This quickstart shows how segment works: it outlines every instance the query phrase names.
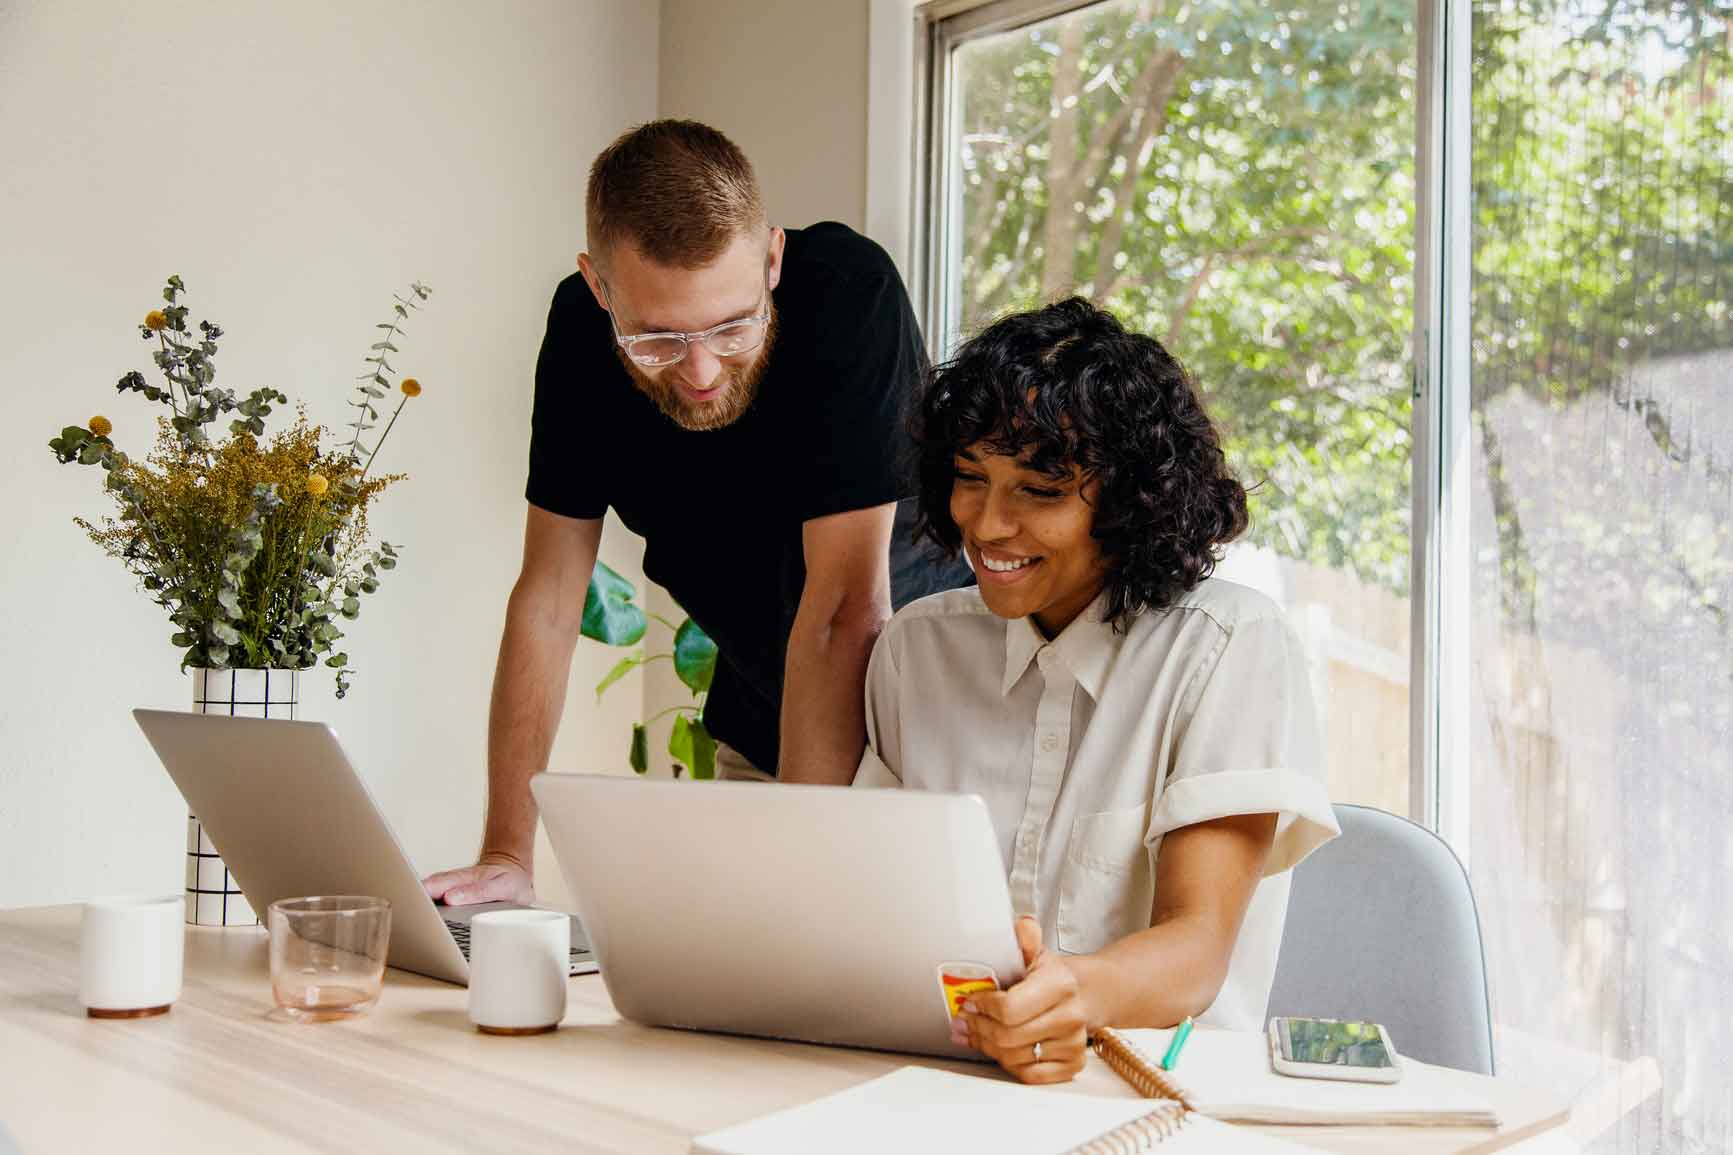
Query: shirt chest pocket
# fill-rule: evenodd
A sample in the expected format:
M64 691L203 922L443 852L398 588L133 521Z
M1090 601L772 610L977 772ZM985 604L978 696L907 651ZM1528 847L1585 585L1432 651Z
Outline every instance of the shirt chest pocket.
M1056 925L1059 951L1076 954L1094 952L1131 933L1149 928L1153 901L1153 871L1150 853L1143 843L1149 809L1147 804L1133 808L1087 814L1074 819L1061 874Z

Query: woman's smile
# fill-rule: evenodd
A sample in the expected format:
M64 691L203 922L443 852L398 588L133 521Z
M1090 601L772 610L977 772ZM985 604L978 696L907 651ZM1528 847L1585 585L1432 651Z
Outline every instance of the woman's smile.
M1027 578L1043 559L1038 556L1018 555L970 543L970 551L977 564L977 579L1003 585L1015 583Z

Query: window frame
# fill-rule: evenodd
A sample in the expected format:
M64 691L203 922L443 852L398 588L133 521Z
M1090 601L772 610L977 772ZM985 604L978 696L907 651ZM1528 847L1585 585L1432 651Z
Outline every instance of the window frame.
M916 157L913 194L914 220L911 297L920 313L931 356L937 359L944 355L940 335L952 331L954 318L948 316L953 298L948 278L960 263L955 215L955 190L951 187L949 165L942 162L939 146L950 138L954 74L951 63L954 50L968 41L1029 25L1083 8L1101 0L934 0L916 9Z

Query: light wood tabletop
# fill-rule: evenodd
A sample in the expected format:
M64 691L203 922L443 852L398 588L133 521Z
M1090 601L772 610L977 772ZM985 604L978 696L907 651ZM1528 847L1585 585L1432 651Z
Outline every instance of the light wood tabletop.
M308 1024L283 1021L271 1008L266 937L261 929L187 928L184 994L167 1016L133 1021L89 1020L77 1001L79 907L0 911L0 1121L25 1155L71 1152L431 1152L685 1152L695 1135L839 1091L913 1062L988 1077L996 1069L863 1051L649 1028L619 1019L598 976L570 980L568 1016L557 1033L525 1038L483 1037L467 1023L464 989L390 969L381 1002L355 1021ZM1504 1128L1259 1128L1326 1151L1432 1153L1497 1151L1563 1123L1569 1110L1554 1096L1483 1076L1452 1073L1500 1109ZM1128 1096L1133 1092L1096 1059L1073 1084L1034 1093Z

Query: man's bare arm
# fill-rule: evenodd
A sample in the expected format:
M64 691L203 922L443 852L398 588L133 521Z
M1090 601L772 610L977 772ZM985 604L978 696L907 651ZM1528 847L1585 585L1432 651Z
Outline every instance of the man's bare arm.
M787 649L781 718L779 776L783 781L848 785L858 768L865 741L864 680L873 645L890 613L889 545L895 506L888 504L811 520L802 525L806 578Z
M509 600L492 692L488 740L488 805L483 843L476 866L435 874L423 881L432 897L454 904L530 900L537 812L528 780L546 767L564 703L573 652L580 633L586 591L600 543L603 519L572 519L529 506L522 567Z

